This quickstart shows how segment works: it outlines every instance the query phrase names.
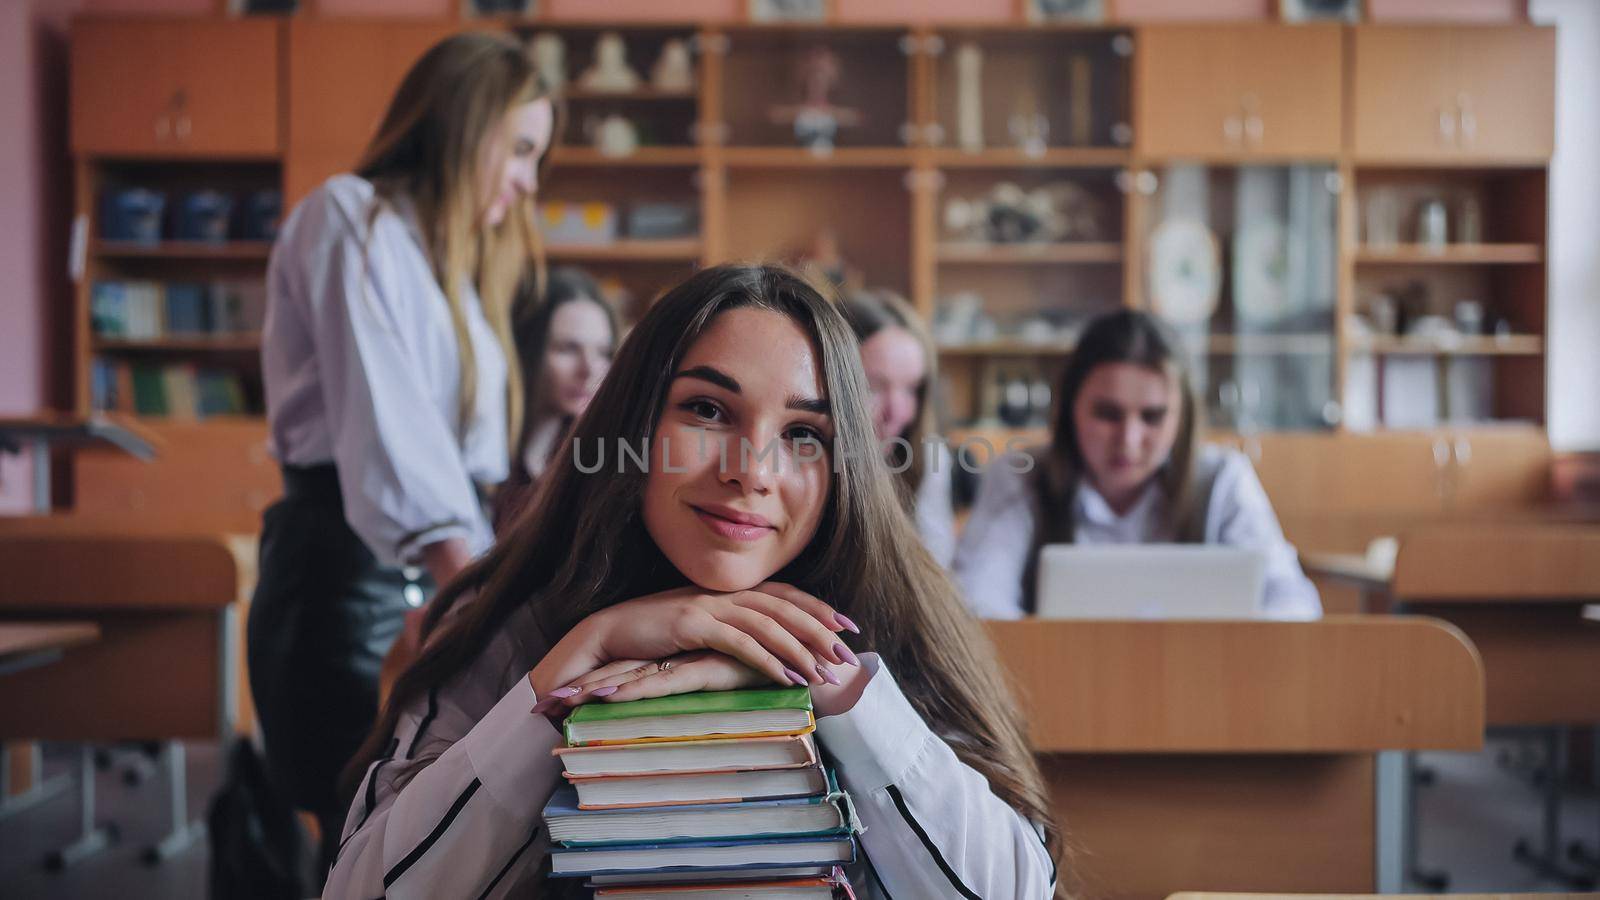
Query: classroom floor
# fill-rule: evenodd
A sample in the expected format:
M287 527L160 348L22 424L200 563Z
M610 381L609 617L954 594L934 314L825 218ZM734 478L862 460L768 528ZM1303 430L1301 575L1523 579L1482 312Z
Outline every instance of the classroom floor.
M24 814L0 822L0 885L7 900L55 898L135 900L146 898L205 898L207 850L202 842L164 865L149 868L140 862L140 850L163 834L163 785L158 777L133 788L123 784L117 771L101 772L97 781L102 819L120 823L122 839L109 849L60 874L45 872L39 862L49 850L71 839L76 824L76 794L70 791ZM1496 763L1501 755L1523 756L1525 746L1510 740L1494 738L1480 754L1424 753L1420 763L1435 770L1436 782L1418 792L1422 825L1421 856L1424 867L1448 869L1453 892L1522 892L1563 890L1559 883L1542 880L1512 860L1512 846L1519 837L1536 837L1540 821L1539 795L1525 776ZM1570 791L1564 814L1565 841L1581 840L1591 853L1600 853L1600 798L1593 789ZM201 818L221 771L216 745L196 744L188 752L190 814ZM64 772L75 759L69 748L46 747L46 773Z

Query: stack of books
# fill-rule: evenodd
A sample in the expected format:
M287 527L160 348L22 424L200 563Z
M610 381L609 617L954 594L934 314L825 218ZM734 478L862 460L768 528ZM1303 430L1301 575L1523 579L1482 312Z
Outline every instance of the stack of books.
M819 759L809 690L797 687L695 693L610 704L596 702L579 707L565 720L566 745L554 751L564 765L565 779L542 813L552 846L552 877L585 877L598 898L678 900L686 895L817 900L853 896L840 867L854 861L858 826L849 798Z

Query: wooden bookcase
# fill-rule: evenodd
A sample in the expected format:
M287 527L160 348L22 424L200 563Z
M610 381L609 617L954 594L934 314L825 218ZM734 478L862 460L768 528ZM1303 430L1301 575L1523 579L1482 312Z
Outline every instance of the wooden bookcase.
M1482 418L1541 436L1546 405L1546 169L1553 146L1554 34L1533 26L1284 25L797 25L329 19L307 14L284 20L86 18L74 24L73 138L88 245L77 295L79 402L85 408L94 353L246 358L256 349L250 337L128 346L91 340L88 289L101 273L265 272L265 247L127 249L94 241L93 210L106 180L147 171L180 185L210 175L282 184L285 212L325 178L352 167L405 68L436 39L461 28L501 28L524 38L550 31L564 39L569 80L589 64L597 37L609 30L624 36L630 66L645 77L666 39L688 39L695 55L693 92L566 93L564 130L541 189L541 201L693 204L699 230L683 239L547 246L550 263L582 265L633 297L629 320L662 289L699 265L754 258L798 259L825 229L868 285L899 290L932 319L957 292L978 292L1001 329L992 336L940 347L947 436L1042 434L1040 422L1019 431L982 418L997 374L1014 370L1048 382L1071 349L1070 336L1023 339L1015 324L1042 313L1070 322L1118 305L1150 309L1150 245L1176 171L1197 170L1219 208L1256 174L1309 168L1331 197L1325 241L1333 282L1315 328L1251 330L1235 321L1228 250L1219 312L1200 327L1193 350L1214 374L1208 403L1217 409L1219 385L1242 370L1275 379L1273 359L1314 372L1325 400L1294 423L1358 442L1384 421L1352 423L1346 414L1373 385L1418 358L1433 361L1442 384L1458 364L1486 368L1492 398ZM1048 244L976 243L945 228L949 200L980 198L1004 181L1028 191L1067 182L1100 210L1094 238ZM1390 191L1406 209L1435 194L1475 198L1483 218L1481 241L1432 249L1409 237L1380 247L1365 239L1364 206L1374 191ZM1415 281L1426 286L1431 305L1414 313L1450 316L1457 301L1473 299L1500 331L1444 343L1365 333L1351 324L1381 292ZM862 113L829 154L802 149L770 110L800 100L795 60L818 45L835 53L842 72L831 101ZM968 44L983 52L981 149L961 148L956 53ZM606 157L589 144L585 120L612 111L644 123L647 140L632 156ZM187 144L159 136L176 94L192 112ZM1039 145L1020 150L1012 118L1030 113L1050 124ZM1480 431L1477 422L1441 416L1418 443ZM1259 447L1278 425L1237 420Z

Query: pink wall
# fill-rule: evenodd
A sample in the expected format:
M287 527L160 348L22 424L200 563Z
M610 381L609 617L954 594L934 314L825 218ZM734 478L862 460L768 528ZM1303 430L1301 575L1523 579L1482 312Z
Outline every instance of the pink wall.
M0 415L26 414L64 401L51 392L62 374L51 367L66 367L65 355L49 352L59 344L66 322L60 314L69 291L63 274L70 199L70 171L66 159L66 19L78 6L78 0L22 0L0 4L0 197L8 198L0 207L0 343ZM31 464L25 457L0 457L0 514L29 511L32 506Z

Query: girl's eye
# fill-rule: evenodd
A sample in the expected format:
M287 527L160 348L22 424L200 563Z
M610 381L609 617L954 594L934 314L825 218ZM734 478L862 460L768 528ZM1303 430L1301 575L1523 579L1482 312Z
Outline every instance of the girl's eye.
M1160 425L1165 416L1165 411L1153 411L1142 414L1142 419L1146 425L1153 427Z
M680 408L699 418L709 421L718 421L721 415L721 409L715 404L705 399L693 399L681 404Z
M785 440L796 441L806 439L813 440L822 445L827 446L826 436L818 429L809 425L793 425L784 434Z

